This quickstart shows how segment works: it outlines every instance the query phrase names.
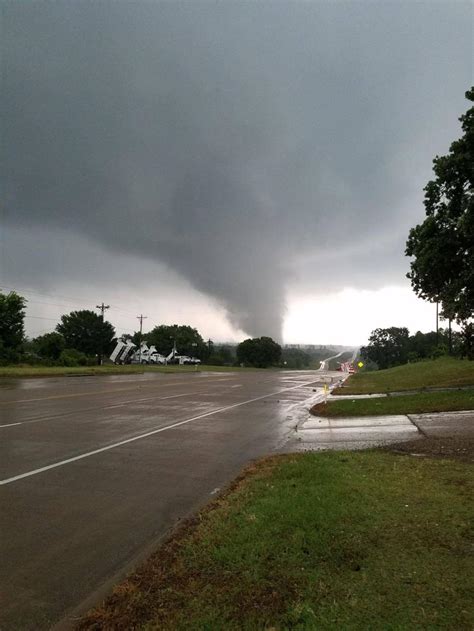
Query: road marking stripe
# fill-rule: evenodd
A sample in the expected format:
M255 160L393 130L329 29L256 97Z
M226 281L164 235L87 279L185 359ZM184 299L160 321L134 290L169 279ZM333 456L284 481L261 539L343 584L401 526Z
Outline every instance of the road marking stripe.
M201 394L198 392L191 392L163 397L157 396L131 400L119 403L103 406L99 406L78 410L64 412L54 415L47 415L39 417L30 418L20 422L8 424L0 425L0 429L15 426L27 424L37 423L42 421L55 420L62 417L80 414L86 412L94 411L98 409L104 410L105 409L112 409L135 403L139 403L155 399L162 400L166 400L181 397Z
M137 390L140 388L134 385L133 387L98 391L93 391L78 393L73 393L61 395L54 395L45 397L8 401L0 401L0 404L6 405L9 404L13 404L37 402L61 399L88 396L92 396L106 394L113 394L133 390ZM168 386L182 385L183 382L179 383L173 384L165 384Z
M264 395L242 402L225 407L168 425L122 441L70 458L33 470L0 481L0 485L6 485L44 472L83 459L139 440L189 423L204 418L260 400L281 394L283 392L300 388L309 385L314 382L309 382Z
M88 396L92 396L104 394L113 394L133 390L138 390L143 387L149 386L151 387L159 385L163 385L151 380L142 380L142 386L135 386L124 388L117 388L99 391L93 391L77 393L73 393L60 395L54 395L43 397L28 399L0 401L0 405L37 402L52 400ZM189 380L185 381L182 381L164 384L164 385L173 387L178 385L189 384ZM206 378L205 384L213 382L223 380L218 378ZM136 382L140 380L133 380Z

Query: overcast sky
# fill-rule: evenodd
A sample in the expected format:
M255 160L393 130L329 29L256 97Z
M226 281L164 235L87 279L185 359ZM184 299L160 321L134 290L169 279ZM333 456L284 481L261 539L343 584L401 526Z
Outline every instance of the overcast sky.
M423 219L423 187L430 178L433 156L444 153L460 134L459 116L468 108L463 94L473 82L473 6L471 2L173 2L31 2L16 0L1 3L2 182L0 256L0 288L15 288L29 298L27 329L31 336L52 329L60 314L104 302L112 306L107 314L119 333L137 329L136 314L148 315L145 329L160 323L189 323L214 340L240 340L249 335L269 335L287 342L360 344L376 326L405 325L414 331L434 329L434 307L415 299L405 278L409 263L403 253L408 229Z

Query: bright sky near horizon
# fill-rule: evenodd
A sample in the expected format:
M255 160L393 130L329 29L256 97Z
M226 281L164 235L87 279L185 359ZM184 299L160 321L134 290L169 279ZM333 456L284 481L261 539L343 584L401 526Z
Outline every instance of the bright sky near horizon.
M145 329L161 323L187 323L215 341L239 341L249 336L269 335L288 343L364 344L373 328L395 325L425 331L435 328L435 307L415 298L405 276L410 264L403 254L409 229L424 219L423 188L432 175L432 157L446 153L452 141L461 135L458 118L469 106L463 95L473 82L473 5L471 1L367 2L161 2L74 2L59 0L49 3L9 2L2 5L2 44L1 154L3 194L0 206L0 288L14 288L28 297L27 332L31 336L52 330L63 312L110 303L107 315L119 334L137 329L139 313L146 315Z

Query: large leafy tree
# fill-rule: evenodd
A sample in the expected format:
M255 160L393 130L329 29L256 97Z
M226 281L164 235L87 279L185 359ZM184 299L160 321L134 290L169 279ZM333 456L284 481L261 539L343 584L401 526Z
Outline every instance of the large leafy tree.
M0 359L4 361L15 361L18 359L22 344L24 340L24 323L26 300L15 292L4 294L0 292Z
M403 364L408 361L409 345L409 330L405 327L391 327L389 328L380 328L373 330L369 338L369 344L361 349L361 356L365 359L376 363L380 369L390 368L390 367Z
M153 328L150 332L143 335L143 339L150 345L154 345L159 352L167 357L175 343L178 354L194 356L202 360L206 359L208 354L208 348L198 330L188 325L175 325L160 325Z
M75 349L90 356L97 355L100 363L102 353L109 354L113 348L113 342L115 335L115 330L111 323L102 319L102 317L90 310L74 311L61 317L61 322L57 325L56 329L64 338L66 347Z
M463 325L465 333L469 336L469 321L474 315L474 105L460 119L463 131L463 136L451 144L449 153L444 156L438 156L433 160L435 178L426 184L424 202L426 213L426 219L410 231L406 246L406 254L414 259L410 262L411 271L407 274L417 295L432 302L440 302L442 309L442 315ZM474 87L465 93L468 100L474 101Z
M281 346L269 337L261 337L259 338L248 339L237 345L237 358L240 363L256 367L265 368L273 365L277 365L280 361L282 351Z

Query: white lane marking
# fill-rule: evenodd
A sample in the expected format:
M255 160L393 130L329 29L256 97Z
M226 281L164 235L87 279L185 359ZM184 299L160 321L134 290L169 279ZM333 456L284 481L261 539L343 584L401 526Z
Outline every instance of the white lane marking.
M88 396L92 396L104 394L114 394L137 389L135 385L134 387L120 388L115 388L107 390L64 394L28 399L0 401L0 405L2 405L37 402L61 399ZM157 383L150 380L142 380L143 387L152 387L157 385ZM188 379L187 381L182 381L164 384L164 385L172 387L190 383ZM206 384L222 380L218 378L206 378Z
M242 386L242 384L239 384L231 386L231 388L241 388Z
M135 403L143 402L155 399L161 400L165 400L198 394L200 394L195 392L183 393L185 394L172 395L164 397L157 396L131 400L106 406L101 406L66 412L54 415L47 415L42 417L29 419L20 422L8 424L0 425L0 429L20 425L37 423L42 421L53 420L67 416L93 411L99 409L103 410L106 409L112 409Z
M0 480L0 485L6 485L28 477L36 475L52 469L116 448L159 433L187 424L191 422L242 406L250 403L277 395L287 391L296 389L312 384L310 382L264 395L232 405L223 407L216 410L183 420L164 427L158 428L137 436L88 452L30 471L2 480Z

